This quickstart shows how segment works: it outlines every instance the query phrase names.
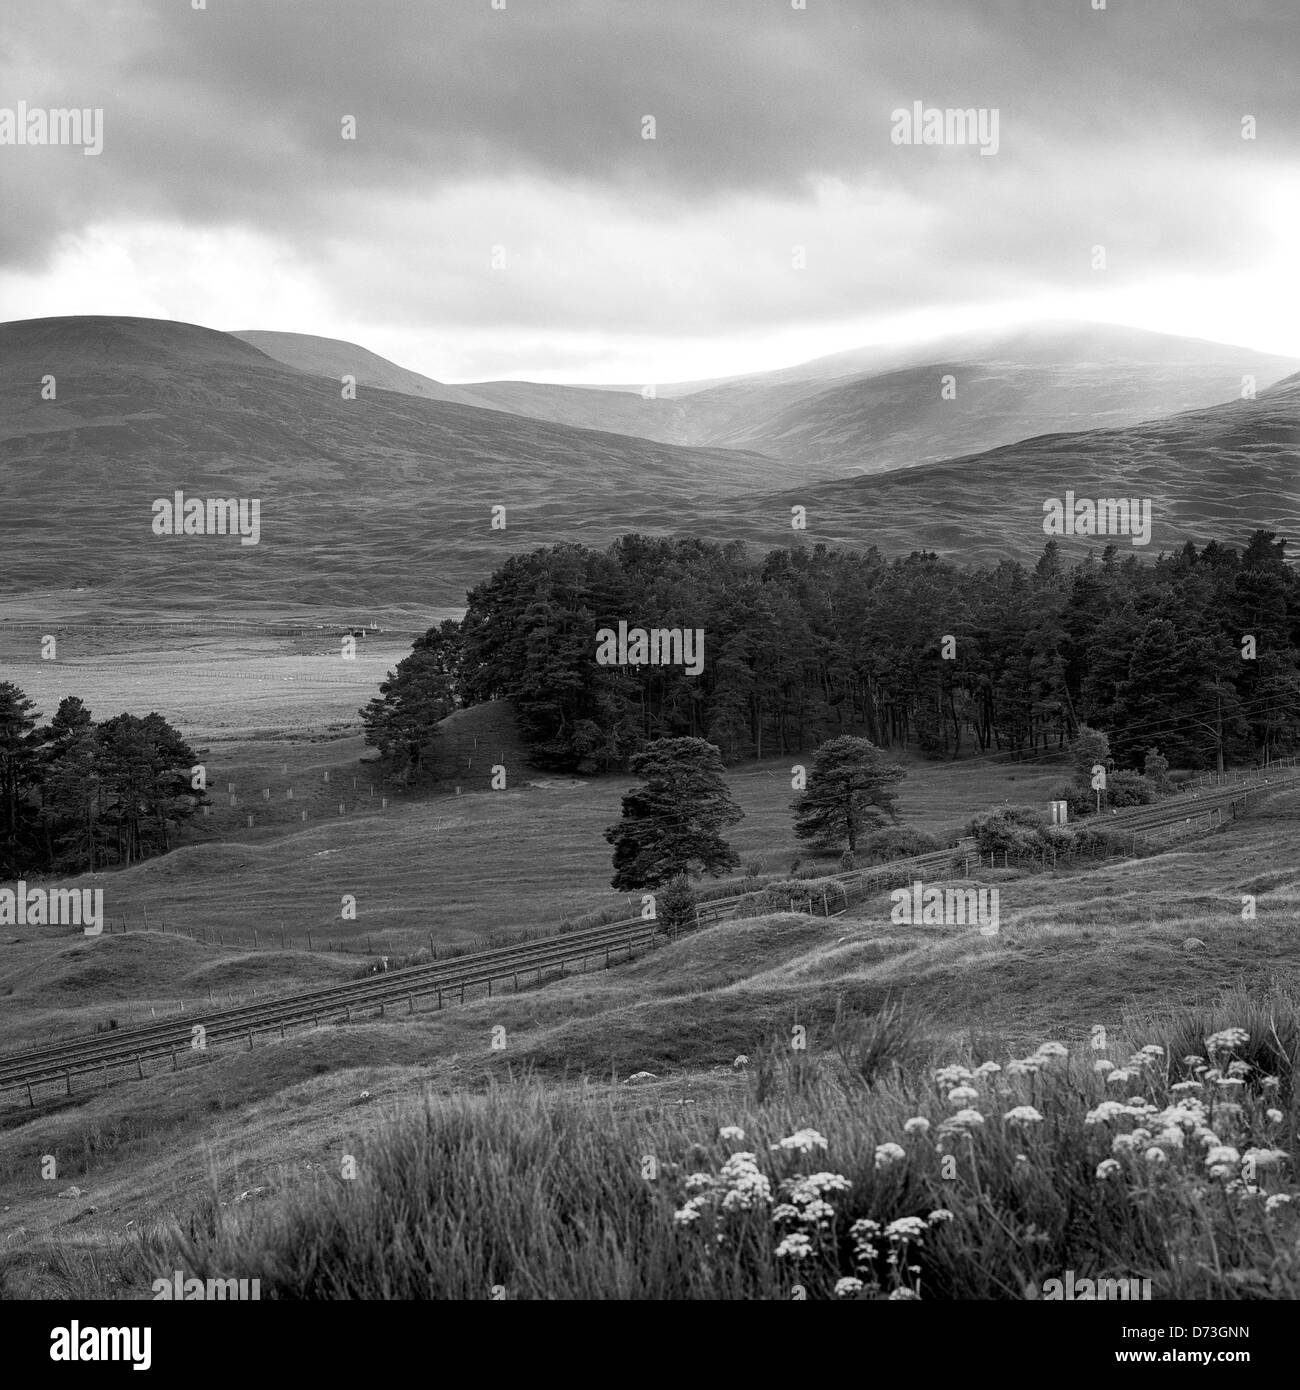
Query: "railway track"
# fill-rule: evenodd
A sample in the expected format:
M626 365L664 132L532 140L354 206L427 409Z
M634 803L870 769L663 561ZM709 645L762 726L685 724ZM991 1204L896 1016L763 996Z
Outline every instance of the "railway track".
M494 986L509 979L518 991L520 975L540 978L574 963L603 958L606 967L666 940L656 920L635 918L467 955L451 961L431 962L341 984L310 989L229 1008L181 1015L124 1030L0 1055L0 1093L23 1090L34 1105L34 1087L63 1083L72 1094L72 1077L134 1066L143 1077L145 1061L168 1059L175 1070L181 1057L215 1044L245 1041L251 1049L257 1036L325 1022L351 1022L354 1011L384 1016L391 1006L413 1013L416 999L436 998L439 1009L449 997L463 1003L468 990L482 989L489 998ZM1264 793L1300 785L1300 771L1288 769L1266 778L1245 779L1188 793L1159 804L1115 813L1101 822L1108 828L1138 835L1186 822L1235 816L1247 801ZM840 916L851 899L919 875L952 873L961 863L961 850L949 848L828 877L844 885L844 903L827 916ZM732 912L744 894L699 903L697 923L716 921Z
M475 953L455 960L390 971L358 981L297 992L231 1008L181 1015L134 1028L0 1056L0 1091L69 1079L74 1075L127 1065L142 1071L143 1060L179 1056L214 1043L248 1039L250 1047L256 1034L323 1022L351 1021L353 1012L371 1009L380 1017L393 1005L413 1011L415 999L436 996L439 1008L449 996L463 1002L467 990L484 986L489 996L496 982L511 980L517 989L520 975L540 976L574 962L603 957L606 965L653 945L662 934L657 922L639 920L633 923L615 923L510 947Z

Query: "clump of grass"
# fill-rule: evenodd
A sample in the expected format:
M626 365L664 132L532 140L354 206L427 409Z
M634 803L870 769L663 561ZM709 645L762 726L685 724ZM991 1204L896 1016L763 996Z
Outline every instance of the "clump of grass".
M897 1001L890 1000L875 1014L837 1020L832 1032L832 1044L849 1074L862 1080L868 1087L888 1076L900 1078L917 1066L928 1053L929 1047L920 1020L915 1012L906 1011Z

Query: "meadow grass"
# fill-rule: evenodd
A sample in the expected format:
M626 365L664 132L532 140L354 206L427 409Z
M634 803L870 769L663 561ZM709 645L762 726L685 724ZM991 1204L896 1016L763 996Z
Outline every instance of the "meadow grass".
M1229 993L1212 1006L1173 1014L1139 1032L1072 1049L1055 1044L981 1068L972 1055L930 1050L916 1030L879 1018L844 1024L838 1047L813 1056L782 1039L731 1086L682 1104L669 1088L555 1087L529 1078L492 1085L485 1093L433 1097L374 1136L357 1155L357 1177L327 1177L236 1208L209 1202L162 1241L160 1272L261 1279L262 1298L788 1299L815 1298L1029 1299L1069 1269L1079 1278L1150 1279L1153 1298L1290 1299L1300 1296L1300 1192L1295 1184L1296 1120L1290 1088L1297 1055L1297 998L1282 992L1264 999Z

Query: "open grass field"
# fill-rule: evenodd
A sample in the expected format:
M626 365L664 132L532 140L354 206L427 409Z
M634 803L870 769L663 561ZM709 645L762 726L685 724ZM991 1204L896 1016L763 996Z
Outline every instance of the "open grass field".
M15 992L7 998L7 1033L28 1040L117 1018L120 1024L149 1017L149 1010L204 1002L212 990L249 998L263 967L244 970L249 951L276 952L280 979L291 978L294 959L303 961L303 984L317 981L314 953L336 946L348 951L400 955L510 932L558 930L563 921L600 908L639 912L641 901L609 889L611 848L603 838L633 780L624 775L582 780L547 776L528 769L505 707L485 706L460 712L447 722L443 790L408 798L382 786L359 737L215 743L207 768L213 814L197 819L187 844L160 858L104 874L58 879L61 886L101 886L106 916L124 944L146 927L199 934L209 970L178 975L174 990L134 989L128 977L103 1001ZM1001 801L1043 803L1061 773L1048 768L983 761L952 765L906 756L899 810L905 822L933 831L954 831L973 813ZM730 837L745 863L758 862L767 873L785 872L796 852L789 806L791 758L731 769L727 779L746 816ZM54 960L70 949L87 969L95 950L117 946L116 937L88 946L73 928L7 928L8 961ZM498 759L508 768L506 790L479 791ZM348 895L356 900L355 920L342 916ZM9 986L8 966L0 961L0 990Z
M355 657L344 661L338 641L329 646L324 636L285 638L220 634L179 639L142 636L133 640L112 629L56 631L56 660L40 658L40 633L7 631L0 625L0 671L29 695L48 718L65 696L79 696L99 719L126 711L140 716L157 709L191 742L250 738L262 734L304 736L316 730L336 731L359 728L358 709L375 694L386 674L410 651L410 638L401 636L360 639Z
M1256 997L1300 986L1300 868L1270 869L1300 827L1300 794L1277 798L1226 832L1167 854L1061 875L991 875L1002 895L1002 929L994 939L949 928L892 926L883 892L838 921L782 916L718 924L630 964L397 1022L360 1021L194 1058L165 1083L132 1080L2 1112L0 1179L8 1194L0 1228L9 1292L56 1287L60 1279L109 1292L141 1291L136 1233L204 1201L212 1183L219 1203L303 1189L332 1173L424 1093L479 1092L527 1074L597 1110L632 1104L625 1080L645 1069L657 1078L634 1089L638 1114L670 1118L688 1101L711 1113L750 1104L750 1082L729 1065L806 1027L810 1057L832 1052L837 1018L869 1018L893 1000L917 1022L919 1055L997 1057L1047 1038L1084 1045L1098 1025L1116 1038L1168 1027L1172 1009L1209 1002L1232 987ZM133 993L199 997L207 987L275 988L338 977L339 962L297 955L220 953L182 939L127 935L85 943L49 942L6 953L6 1010L55 1017L66 1010L89 1020ZM58 1181L40 1180L39 1157L57 1156ZM1241 894L1257 896L1257 918L1241 920ZM83 1196L59 1198L71 1183Z

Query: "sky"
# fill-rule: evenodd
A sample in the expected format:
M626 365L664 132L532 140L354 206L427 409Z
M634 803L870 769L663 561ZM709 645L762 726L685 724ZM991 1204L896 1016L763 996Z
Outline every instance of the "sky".
M224 330L273 329L348 339L436 379L664 383L770 369L856 346L1041 318L1105 320L1300 356L1300 103L1293 74L1300 33L1295 0L584 0L7 0L0 35L0 142L6 108L102 109L102 150L0 143L0 319L109 313L180 319ZM997 140L915 144L897 115L974 109Z

